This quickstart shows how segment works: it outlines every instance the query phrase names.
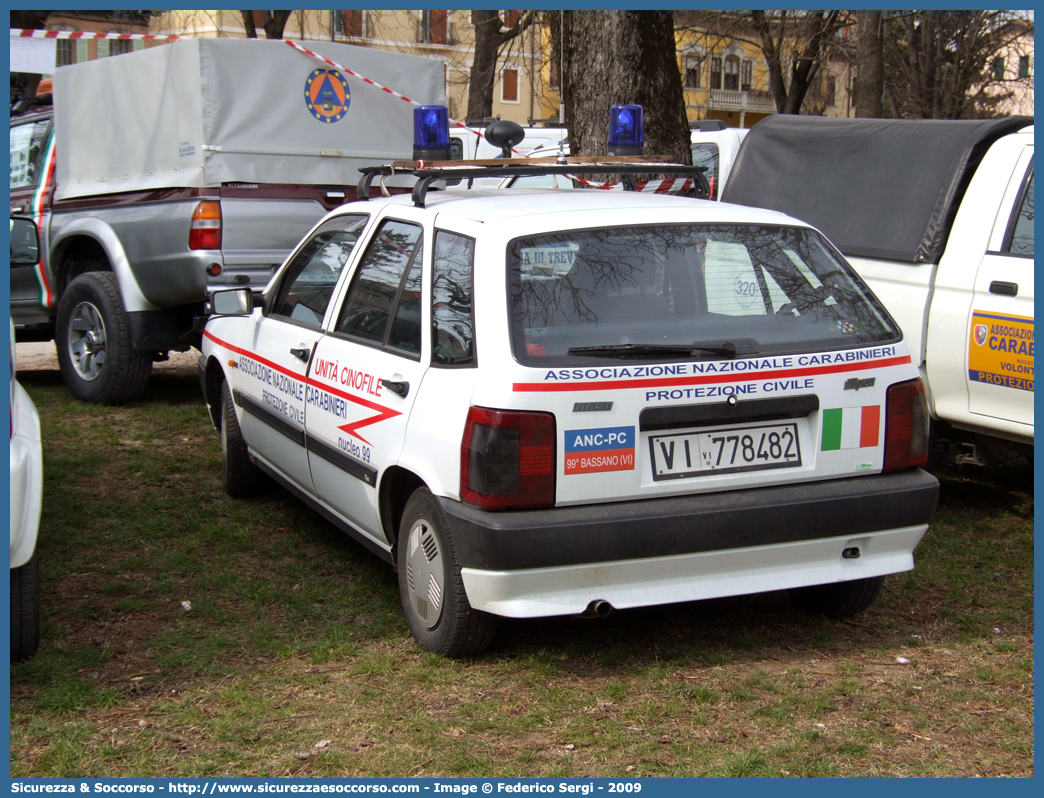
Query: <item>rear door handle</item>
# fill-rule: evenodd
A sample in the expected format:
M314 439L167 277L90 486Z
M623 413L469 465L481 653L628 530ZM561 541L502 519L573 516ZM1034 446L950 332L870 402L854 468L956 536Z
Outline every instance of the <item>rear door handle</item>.
M397 381L386 379L382 379L382 385L403 398L405 398L409 391L409 382L405 381Z
M303 362L307 363L309 358L310 350L306 348L292 348L288 351L294 356Z
M989 288L989 292L998 295L1017 296L1018 292L1018 284L1013 282L1001 281L992 281Z

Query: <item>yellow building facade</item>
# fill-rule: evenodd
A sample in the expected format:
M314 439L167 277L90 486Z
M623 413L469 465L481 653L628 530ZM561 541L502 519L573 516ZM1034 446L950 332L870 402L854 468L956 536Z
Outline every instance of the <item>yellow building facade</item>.
M690 123L710 119L721 120L728 127L749 128L767 116L777 112L775 101L770 90L767 65L758 46L742 39L713 34L697 27L679 25L675 31L676 51L683 89L687 117ZM830 116L853 116L850 87L852 73L845 59L831 58L821 68L805 102L806 112ZM550 56L549 30L544 26L545 55L540 79L544 87L542 109L543 117L555 117L559 114L560 95L557 77L559 69Z

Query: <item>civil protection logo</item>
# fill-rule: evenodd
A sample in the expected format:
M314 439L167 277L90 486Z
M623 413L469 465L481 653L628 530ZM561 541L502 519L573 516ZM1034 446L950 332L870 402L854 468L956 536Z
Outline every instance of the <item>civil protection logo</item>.
M350 94L346 78L335 70L315 69L306 80L305 91L306 106L311 114L320 121L326 123L336 122L343 118L347 111L350 103Z
M987 325L979 324L974 326L974 338L977 345L982 346L985 342L987 338L988 329Z

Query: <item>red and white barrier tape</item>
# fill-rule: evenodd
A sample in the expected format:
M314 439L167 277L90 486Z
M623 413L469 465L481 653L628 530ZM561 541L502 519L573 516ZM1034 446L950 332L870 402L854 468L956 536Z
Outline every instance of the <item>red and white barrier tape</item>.
M147 34L138 34L122 33L57 31L22 29L11 29L11 37L23 38L89 40L87 39L162 41L173 41L189 37L184 37L175 35L167 36Z

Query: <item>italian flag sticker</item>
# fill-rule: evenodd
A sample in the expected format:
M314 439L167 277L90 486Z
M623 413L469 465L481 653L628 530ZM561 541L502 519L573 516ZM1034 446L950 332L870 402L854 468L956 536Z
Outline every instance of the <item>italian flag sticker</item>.
M880 405L862 407L827 409L823 411L823 429L821 451L827 451L878 446L880 425L881 409Z

